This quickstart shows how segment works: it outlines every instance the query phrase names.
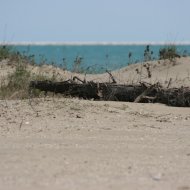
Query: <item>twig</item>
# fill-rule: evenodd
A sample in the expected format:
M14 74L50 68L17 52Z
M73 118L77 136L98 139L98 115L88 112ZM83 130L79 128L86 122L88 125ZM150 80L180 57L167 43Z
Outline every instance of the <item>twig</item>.
M111 71L110 73L107 69L106 71L110 76L113 82L112 83L116 84L117 83L115 79L111 73Z
M20 131L23 123L23 118L19 126L19 129Z
M151 92L151 90L156 86L154 85L153 85L149 87L143 91L144 92L140 94L134 101L136 103L142 102L140 101L143 99L145 98L143 97L148 97L147 94Z
M171 84L172 80L172 79L171 77L168 83L167 87L168 89Z
M75 76L73 77L73 81L77 80L76 79L81 82L84 83L85 83L85 80L81 80L79 77Z
M29 99L29 104L34 112L36 113L36 117L40 116L39 115L37 109L36 111L32 104L32 99L33 101L31 94L32 96L32 90L30 86L28 91L29 93L29 97L28 101Z

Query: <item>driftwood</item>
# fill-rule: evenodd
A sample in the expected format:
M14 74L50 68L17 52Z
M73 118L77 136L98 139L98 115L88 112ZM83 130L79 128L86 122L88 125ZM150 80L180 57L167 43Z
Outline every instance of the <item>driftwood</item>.
M56 93L61 93L67 96L78 97L86 99L103 100L119 101L136 102L141 102L146 103L150 102L155 103L163 103L172 106L190 107L190 88L183 88L185 87L177 88L162 88L159 84L151 85L144 84L134 85L124 85L116 84L113 77L113 83L99 83L89 82L83 81L76 77L75 76L74 80L68 80L63 82L41 81L30 81L30 90L34 89L38 89L42 91L48 92L48 91Z
M134 85L120 85L109 83L96 83L92 82L84 83L77 83L70 80L62 82L42 81L31 81L30 84L30 90L34 88L39 89L42 91L48 92L60 93L71 96L76 97L80 97L86 99L105 100L109 100L126 101L133 102L135 98L145 90L145 87L144 87L140 85L132 86Z

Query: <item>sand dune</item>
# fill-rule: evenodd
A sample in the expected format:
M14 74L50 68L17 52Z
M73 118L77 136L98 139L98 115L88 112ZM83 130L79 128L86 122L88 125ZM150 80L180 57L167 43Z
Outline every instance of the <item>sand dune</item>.
M159 82L163 85L167 86L171 78L171 87L188 86L189 86L190 82L190 57L186 57L184 58L180 58L175 60L177 61L173 62L168 61L170 60L154 61L143 63L133 64L119 70L113 71L112 73L114 77L118 83L127 84L136 83L145 81L152 84ZM95 74L97 75L89 74L86 75L82 74L73 73L66 71L62 71L62 70L58 68L54 68L53 66L43 66L42 68L36 67L32 69L36 73L40 73L51 75L54 73L60 80L64 80L76 76L80 77L82 79L87 78L85 79L89 81L92 80L96 82L110 82L111 80L108 74L107 73L103 74ZM148 66L151 73L151 77L149 79L148 75L147 68Z
M159 104L140 104L121 102L97 102L93 101L58 97L46 97L41 99L21 100L0 100L0 189L12 189L16 190L33 189L67 189L71 190L120 189L158 190L162 189L173 190L190 190L190 108L184 108L170 107ZM189 76L190 68L190 58L180 58L175 64L162 61L150 63L150 68L152 75L151 79L147 77L147 71L143 64L136 64L113 72L115 79L120 83L127 83L145 81L152 83L160 81L165 86L172 77L172 82L171 86L190 86L190 80ZM50 66L36 67L28 66L36 73L42 73L48 75L57 74L60 80L64 80L75 75L75 74ZM99 75L87 75L86 80L105 81L110 81L108 74L103 74ZM5 61L1 66L1 79L6 76L9 72L13 72L14 68ZM137 74L137 69L142 70L142 74ZM77 74L82 79L84 75Z
M119 70L113 71L112 73L114 77L118 83L127 84L136 83L145 81L152 84L159 82L163 85L167 86L171 78L171 87L189 86L190 82L190 57L183 57L175 60L175 63L168 60L153 61L134 64L128 66ZM55 67L51 65L35 66L28 65L28 70L32 71L33 73L47 76L52 77L54 74L59 81L70 79L74 76L78 76L82 79L86 78L88 81L92 80L96 82L110 82L111 80L107 73L101 74L82 74L74 73ZM14 70L14 64L7 64L8 61L4 60L0 65L1 67L0 78L8 76L6 75ZM148 77L147 67L149 67L150 72L152 77Z

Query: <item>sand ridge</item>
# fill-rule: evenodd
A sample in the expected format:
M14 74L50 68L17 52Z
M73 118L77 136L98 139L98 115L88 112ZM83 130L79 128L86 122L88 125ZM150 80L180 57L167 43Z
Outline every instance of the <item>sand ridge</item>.
M176 58L175 61L163 60L144 62L130 65L121 69L112 72L112 73L118 84L132 84L142 82L147 82L151 84L159 83L164 86L168 85L169 81L171 82L170 87L189 86L190 82L190 57L183 57L181 58ZM42 75L50 77L55 76L57 80L62 81L70 79L74 76L79 76L82 80L85 79L89 81L93 80L95 82L112 82L112 81L107 73L99 74L87 74L75 73L61 69L57 67L51 65L47 65L37 66L27 65L27 69L33 73L38 75ZM9 60L4 60L1 63L0 81L3 77L5 78L9 73L14 72L15 64L9 64ZM150 72L152 77L148 77L147 67L149 67Z

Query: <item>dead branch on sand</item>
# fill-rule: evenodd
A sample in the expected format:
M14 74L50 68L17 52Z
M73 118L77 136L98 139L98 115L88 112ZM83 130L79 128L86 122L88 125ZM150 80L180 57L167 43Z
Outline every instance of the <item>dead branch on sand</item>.
M108 101L119 101L149 103L162 103L171 106L186 107L190 107L190 88L186 87L176 88L164 88L158 83L153 85L145 83L141 83L136 85L125 85L117 84L114 78L112 77L113 83L96 83L92 81L82 81L81 79L74 77L74 80L69 80L61 82L43 81L31 81L30 84L29 89L38 89L42 91L49 92L59 93L63 94L67 96L78 97L86 99L103 100Z

